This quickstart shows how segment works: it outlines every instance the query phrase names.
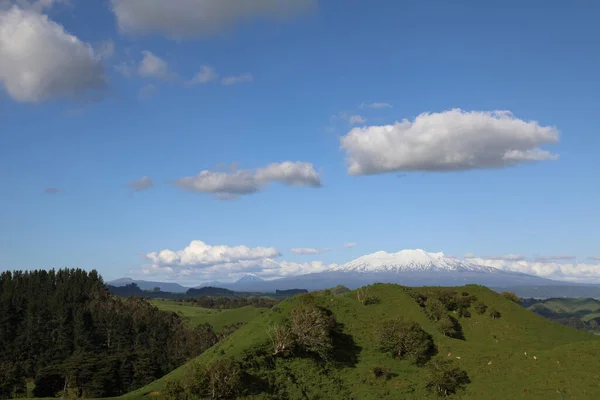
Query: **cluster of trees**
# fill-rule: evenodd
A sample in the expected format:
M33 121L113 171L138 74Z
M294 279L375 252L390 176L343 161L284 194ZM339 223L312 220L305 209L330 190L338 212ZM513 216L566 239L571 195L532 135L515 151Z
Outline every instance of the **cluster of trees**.
M407 359L419 366L426 366L428 373L428 378L426 387L439 396L447 396L457 392L470 382L467 373L456 365L454 361L440 357L433 358L437 352L432 336L424 330L417 322L408 320L404 318L384 321L376 328L375 332L380 351L388 353L398 359ZM380 367L373 370L376 377L384 377L388 379L392 375L385 369Z
M203 308L220 309L230 309L239 308L247 306L251 306L261 308L271 308L279 303L279 301L270 298L262 297L222 297L201 296L179 300L179 301L196 305Z
M57 271L3 272L0 276L0 398L10 398L24 394L26 379L35 379L34 397L53 397L63 391L86 397L100 397L117 396L136 389L157 379L214 344L216 337L210 326L203 325L191 331L176 313L162 312L143 299L134 297L124 300L110 296L102 279L95 271L88 272L78 269L65 269Z
M265 392L280 393L282 383L277 381L282 378L281 373L273 369L277 358L288 358L298 356L311 356L325 363L332 358L334 351L334 336L338 329L336 320L331 312L308 301L292 309L289 318L278 324L271 325L267 331L270 341L267 348L259 347L249 351L240 361L226 358L218 359L208 364L197 363L190 368L185 378L181 381L170 381L162 393L168 400L191 400L205 398L235 398L240 395Z
M436 325L439 331L445 335L453 338L464 339L461 326L458 320L448 313L453 312L460 318L467 318L471 317L471 309L480 315L487 313L493 320L501 317L501 313L494 308L490 308L483 302L467 292L463 292L459 293L452 289L446 288L431 288L418 291L411 288L406 288L409 294L423 309L426 314ZM512 293L506 292L502 296L512 301L517 302L521 300Z

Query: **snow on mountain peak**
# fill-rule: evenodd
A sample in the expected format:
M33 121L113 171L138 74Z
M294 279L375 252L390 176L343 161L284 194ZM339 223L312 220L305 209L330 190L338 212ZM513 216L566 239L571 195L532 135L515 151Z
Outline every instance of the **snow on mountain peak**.
M254 274L247 274L245 275L236 281L236 283L240 283L259 282L264 280L258 276Z
M490 268L481 266L444 255L442 252L433 253L427 252L421 249L404 250L394 253L389 253L381 251L363 256L333 269L337 271L366 272L396 272L411 271L415 272L420 271L467 271L490 272Z

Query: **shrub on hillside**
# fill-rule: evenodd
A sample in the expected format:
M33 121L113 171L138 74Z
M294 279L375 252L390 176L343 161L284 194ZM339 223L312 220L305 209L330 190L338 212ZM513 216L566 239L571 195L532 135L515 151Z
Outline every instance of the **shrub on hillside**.
M388 369L390 368L380 367L374 367L373 369L373 373L376 378L384 378L385 380L389 380L395 375Z
M447 311L452 311L456 310L458 305L457 300L458 294L454 290L450 289L439 289L436 294L437 299L444 305Z
M461 328L459 323L453 318L447 315L443 315L436 323L436 328L443 334L448 337L457 338L461 336Z
M494 308L491 308L489 311L489 315L492 319L496 319L501 317L501 313Z
M165 386L164 391L163 389L162 394L166 400L186 400L187 396L186 391L183 385L180 381L169 380Z
M246 324L246 322L241 321L239 322L238 322L223 326L220 331L218 335L218 340L220 341L224 339L233 333L237 330L242 326Z
M427 299L427 296L413 289L409 289L408 292L409 296L421 307L425 307L425 303Z
M425 302L425 309L426 313L431 320L435 321L439 321L447 312L445 305L438 299L429 297Z
M273 356L279 356L286 357L292 354L295 344L295 339L291 329L289 325L285 324L273 324L267 328L267 333L270 339L273 349Z
M482 315L486 312L487 308L487 305L481 301L476 301L473 305L473 307L476 313L480 315Z
M331 289L334 295L341 295L346 293L350 291L351 290L347 287L342 285L339 285Z
M192 365L185 378L184 384L172 383L167 385L163 394L168 400L197 399L201 398L224 399L236 398L241 392L243 388L242 373L238 363L230 359L218 359L209 365L205 365L197 363Z
M428 360L435 351L435 348L432 337L416 322L400 318L400 319L384 321L376 328L376 335L381 351L387 352L396 357L402 359L409 359L417 364L422 364Z
M364 287L362 288L357 289L356 293L356 297L359 302L364 305L378 304L379 300L379 299L369 291L368 287Z
M193 330L191 334L191 351L193 356L199 355L217 343L218 338L214 331L212 326L208 323L203 323L196 326Z
M313 305L305 305L292 309L290 325L292 333L296 339L296 343L302 347L305 351L315 353L324 359L328 358L333 348L333 343L331 335L336 325L336 321L333 315L328 314L326 310Z
M521 304L521 300L519 296L518 297L515 293L509 292L501 292L502 296L511 301L517 304Z
M453 359L451 360L439 357L432 360L427 364L428 368L427 389L441 397L446 397L451 395L464 388L470 381L470 380L466 372L458 367Z

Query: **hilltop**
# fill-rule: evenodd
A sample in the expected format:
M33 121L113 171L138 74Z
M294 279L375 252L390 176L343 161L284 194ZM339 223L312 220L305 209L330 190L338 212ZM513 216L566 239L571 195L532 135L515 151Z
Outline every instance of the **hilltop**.
M192 361L149 385L126 395L122 399L145 399L149 393L163 396L180 384L185 385L194 365L244 369L241 398L256 399L278 398L345 399L420 399L437 397L425 388L431 379L431 366L448 362L470 380L457 395L464 399L540 398L577 398L584 399L600 397L600 389L596 384L600 367L600 341L598 337L563 326L541 317L485 287L472 285L445 290L438 288L409 288L391 284L377 284L339 295L326 290L289 298L270 310L258 315L227 338ZM273 327L298 317L298 310L307 307L316 307L335 320L331 333L333 347L327 356L320 356L303 344L286 357L273 356ZM438 353L420 366L407 359L398 359L381 350L377 330L384 322L399 318L416 323L433 341ZM438 297L451 306L432 314ZM449 321L454 325L445 327L444 321Z

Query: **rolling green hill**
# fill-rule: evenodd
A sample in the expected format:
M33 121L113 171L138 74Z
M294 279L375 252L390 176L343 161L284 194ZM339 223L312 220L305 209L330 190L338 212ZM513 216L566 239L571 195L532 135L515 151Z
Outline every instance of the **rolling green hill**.
M242 397L255 399L266 398L355 399L423 399L436 397L424 389L428 379L427 367L418 367L406 360L400 360L380 351L374 332L375 327L383 320L401 317L418 322L433 338L440 357L451 360L468 374L471 382L455 396L464 399L509 399L524 398L589 399L600 398L600 338L553 322L539 316L484 287L471 285L453 290L471 295L500 312L500 318L492 319L487 312L482 315L472 312L470 317L459 317L455 311L448 312L461 323L464 340L445 337L408 292L414 290L395 285L379 284L368 287L370 295L377 298L376 304L364 305L358 301L356 291L335 295L328 291L288 299L275 308L256 315L243 327L196 359L147 386L120 398L124 400L161 397L168 381L182 381L194 364L209 365L217 360L231 359L243 364L245 371L264 385L260 390L251 390ZM273 358L267 329L271 324L284 321L294 308L308 301L313 301L333 314L341 330L334 340L335 349L332 358L326 362L304 355L287 358ZM376 377L374 368L385 371L386 378Z
M248 306L232 309L223 310L203 308L198 306L192 305L166 300L152 300L151 303L163 311L171 311L179 314L188 321L191 326L195 326L203 323L207 323L211 324L216 332L220 331L224 326L239 323L245 323L253 319L257 316L267 311L266 309Z
M553 298L541 301L535 301L537 302L529 307L532 308L537 308L542 306L550 310L555 313L575 313L583 311L593 311L600 310L600 301L592 298Z

